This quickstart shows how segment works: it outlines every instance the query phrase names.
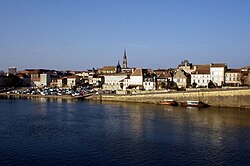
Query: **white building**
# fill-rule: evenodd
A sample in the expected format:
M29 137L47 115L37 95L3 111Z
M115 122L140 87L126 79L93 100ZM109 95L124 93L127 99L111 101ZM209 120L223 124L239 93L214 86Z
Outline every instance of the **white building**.
M197 71L192 72L191 77L191 86L194 83L198 84L195 86L198 87L207 87L209 82L210 82L211 78L210 71L210 66L209 64L207 65L197 65L195 66L196 70Z
M133 85L141 85L142 87L143 83L143 74L146 72L145 69L137 68L132 74L130 77L130 83L128 84Z
M117 90L121 90L123 89L122 85L123 86L122 84L124 79L127 78L127 74L121 73L117 74L112 74L104 75L103 74L104 78L103 90L113 90L111 91Z
M147 69L138 68L132 73L131 77L130 75L129 86L128 85L127 89L137 89L152 90L156 90L156 75L155 77L149 74Z
M222 86L225 82L225 73L227 69L227 65L223 63L219 63L215 64L213 63L211 64L210 65L210 73L212 82L218 86Z
M144 89L147 90L156 90L157 85L155 84L158 83L154 80L157 79L152 77L150 78L145 78L143 84Z

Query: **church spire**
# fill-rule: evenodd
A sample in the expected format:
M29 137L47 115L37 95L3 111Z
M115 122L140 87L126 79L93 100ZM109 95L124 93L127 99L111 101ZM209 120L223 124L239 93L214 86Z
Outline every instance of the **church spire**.
M123 68L125 68L126 70L127 66L127 62L126 49L124 49L123 62Z

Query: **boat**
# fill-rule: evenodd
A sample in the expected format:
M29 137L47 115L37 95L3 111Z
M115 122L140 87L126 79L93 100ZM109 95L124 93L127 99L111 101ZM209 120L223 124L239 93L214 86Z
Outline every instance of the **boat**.
M182 105L188 107L198 107L201 108L207 107L211 106L207 104L200 101L187 101L181 104Z
M178 104L175 100L171 99L164 99L164 101L161 101L157 104L164 105L177 106L178 106Z

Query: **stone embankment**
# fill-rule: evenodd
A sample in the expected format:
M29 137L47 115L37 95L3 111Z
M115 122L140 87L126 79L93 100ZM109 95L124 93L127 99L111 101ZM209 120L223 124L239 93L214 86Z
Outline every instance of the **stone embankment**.
M165 99L173 99L179 102L190 100L198 100L206 103L212 106L219 107L225 107L250 108L250 91L249 87L244 89L228 89L212 90L194 91L172 92L150 93L142 94L120 95L106 95L102 94L93 96L94 101L95 100L112 101L133 102L152 103L156 103Z

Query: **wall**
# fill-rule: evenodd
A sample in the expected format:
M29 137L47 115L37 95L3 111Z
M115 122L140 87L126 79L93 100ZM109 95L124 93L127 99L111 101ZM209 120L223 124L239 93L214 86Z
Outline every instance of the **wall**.
M164 99L173 99L177 101L196 100L202 101L212 106L221 107L231 107L250 108L250 89L232 89L228 90L210 91L186 92L188 91L182 92L171 92L143 94L125 95L98 95L93 98L96 100L119 101L134 102L155 103L156 103L163 100Z

